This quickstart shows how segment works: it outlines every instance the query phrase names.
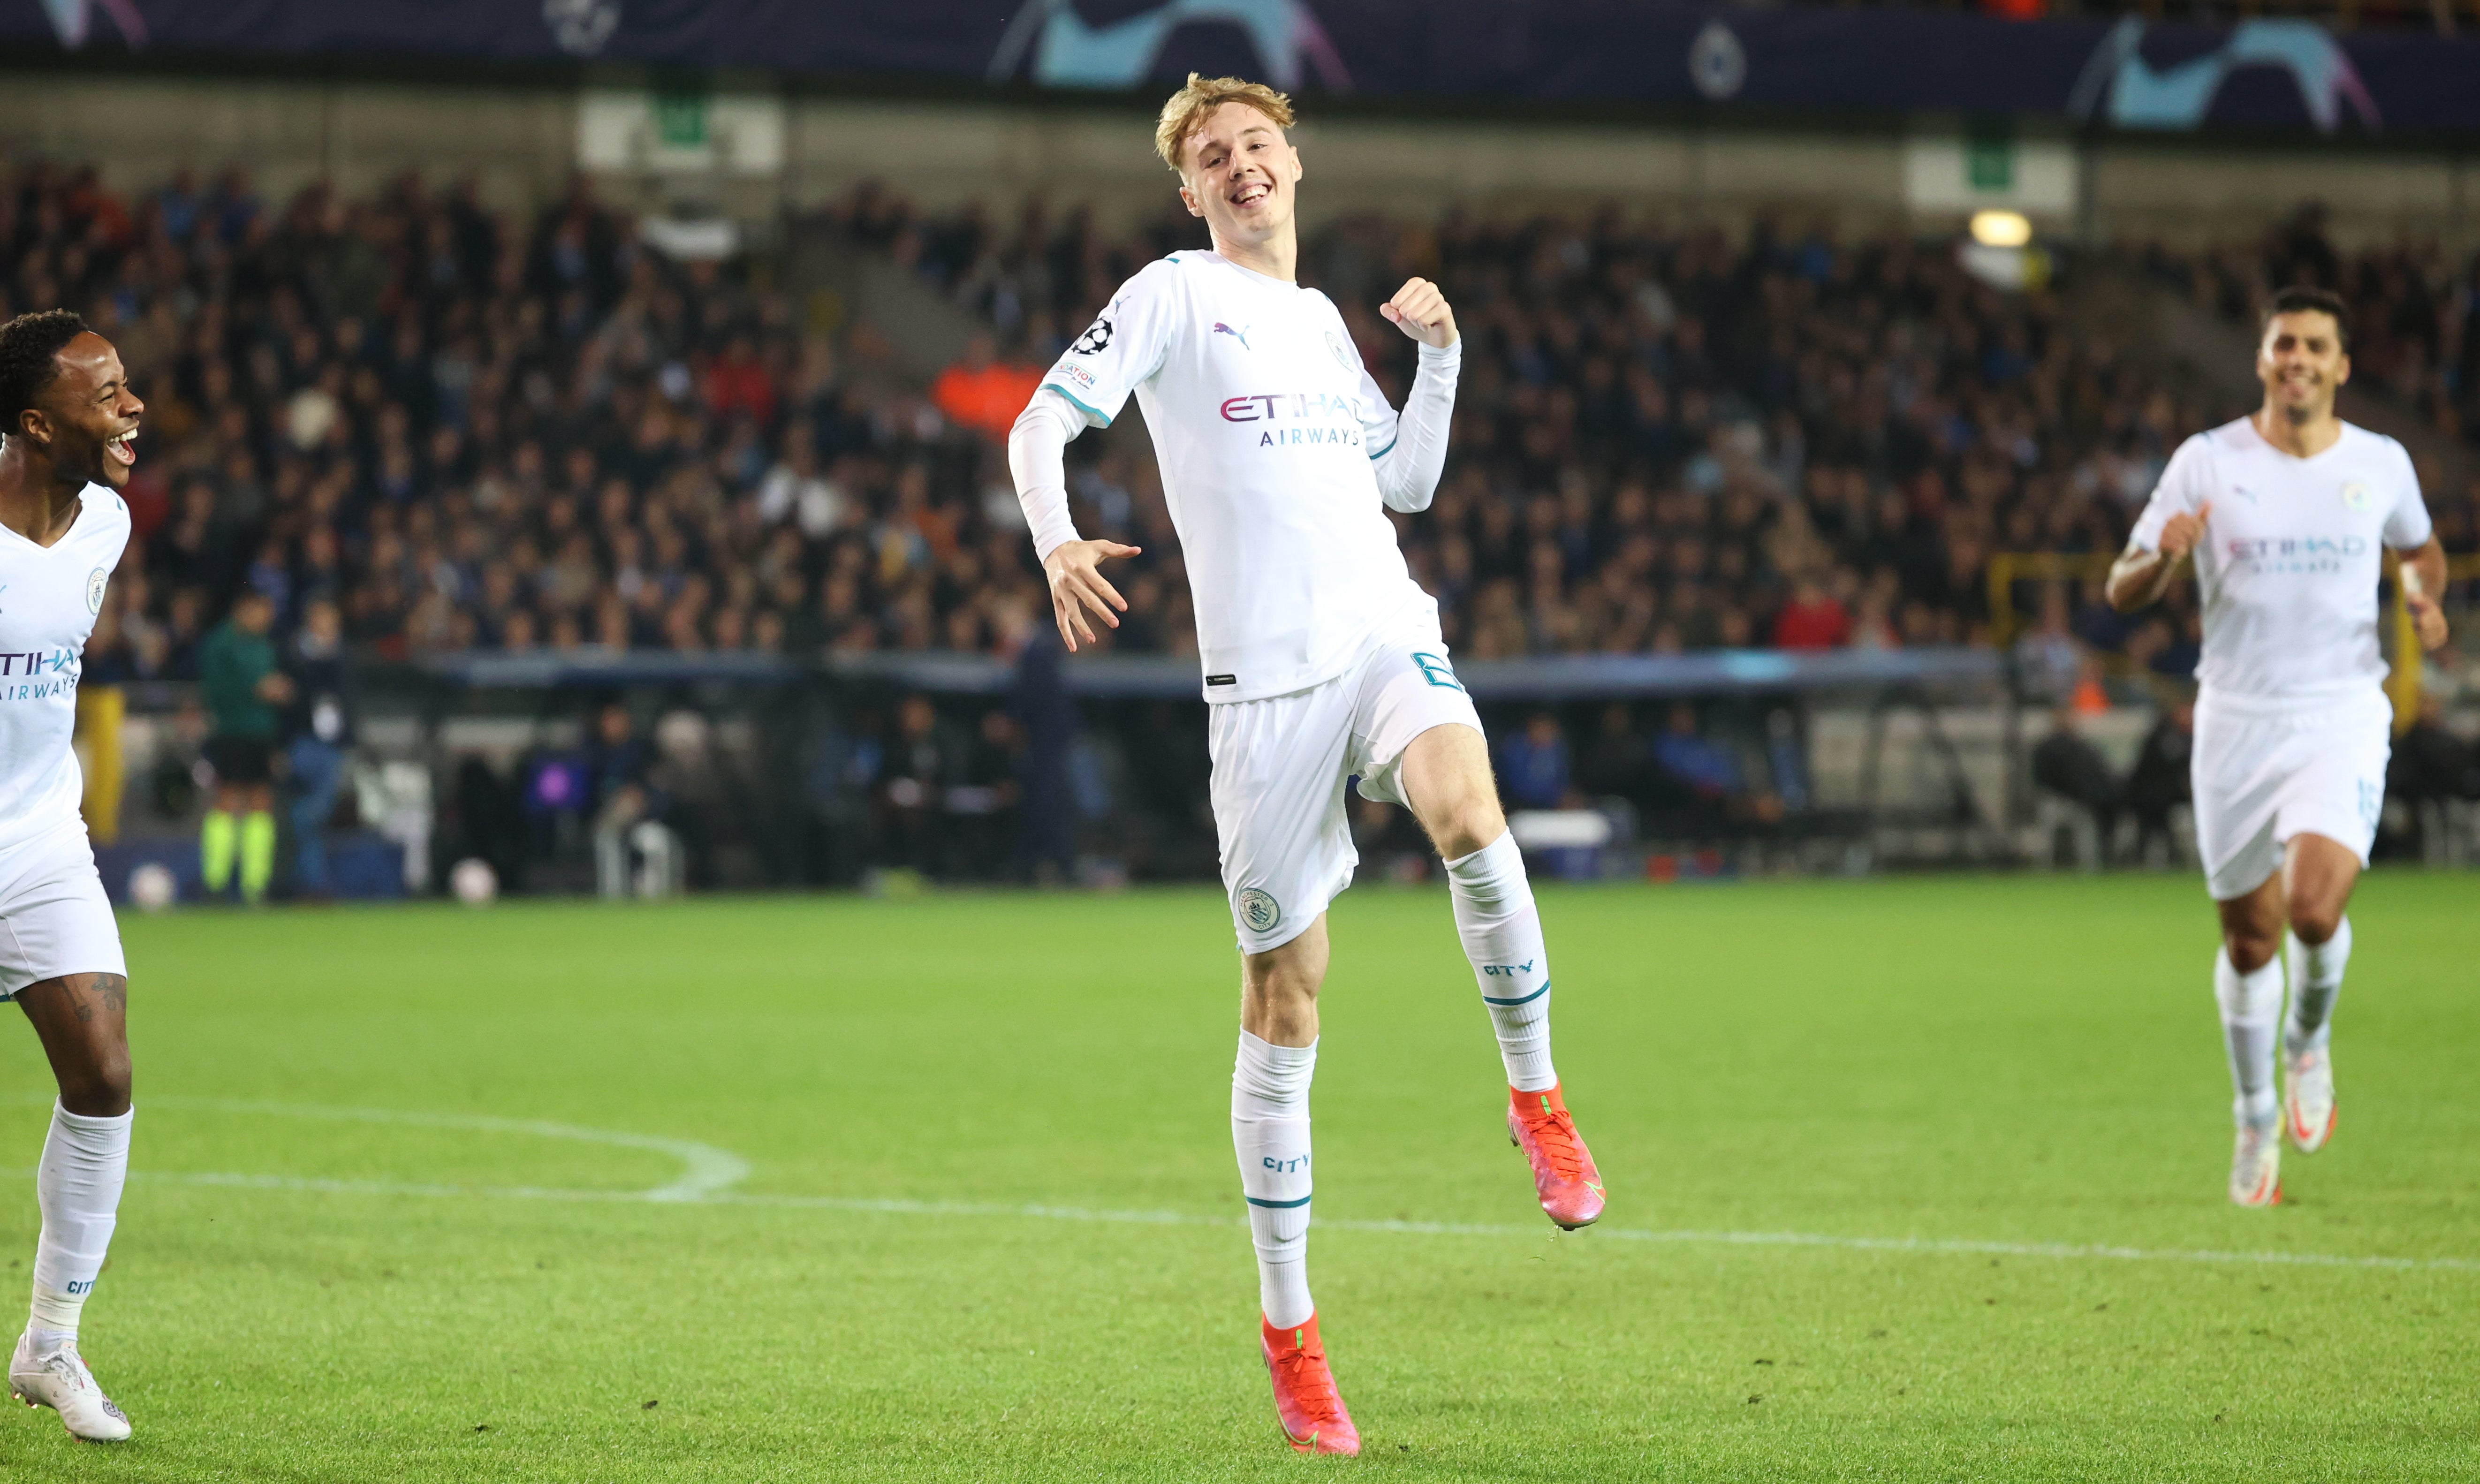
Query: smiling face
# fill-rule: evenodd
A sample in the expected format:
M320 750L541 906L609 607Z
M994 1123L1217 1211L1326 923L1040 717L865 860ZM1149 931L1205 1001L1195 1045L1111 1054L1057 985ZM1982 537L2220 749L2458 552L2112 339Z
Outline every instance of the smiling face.
M101 483L116 491L126 487L135 462L134 440L145 407L129 388L126 373L113 345L96 333L78 334L57 353L58 374L44 388L11 435L26 437L42 449L61 477Z
M2297 423L2320 422L2332 415L2337 391L2350 376L2350 360L2343 348L2339 325L2330 313L2310 309L2274 314L2266 322L2257 363L2257 372L2265 389L2267 407Z
M1291 228L1296 184L1304 173L1297 150L1287 143L1283 131L1266 114L1246 103L1226 102L1207 113L1188 136L1183 148L1180 195L1190 212L1205 219L1217 242L1254 246L1268 242Z

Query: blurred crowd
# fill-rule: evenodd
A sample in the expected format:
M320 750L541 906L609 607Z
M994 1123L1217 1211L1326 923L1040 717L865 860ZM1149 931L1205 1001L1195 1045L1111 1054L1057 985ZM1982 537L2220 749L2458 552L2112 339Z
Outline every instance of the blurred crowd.
M1379 382L1399 399L1413 369L1411 345L1371 310L1409 274L1436 278L1456 306L1467 344L1449 479L1430 513L1397 520L1416 576L1442 601L1449 640L1466 657L1765 646L1794 650L1991 642L1994 627L2030 628L2041 672L2100 653L2169 678L2192 672L2201 627L2186 595L2131 621L2108 611L2096 583L2027 583L2005 594L2015 623L1994 625L1986 559L1997 550L2114 554L2180 440L2244 408L2202 405L2122 357L2107 339L2068 333L2047 292L2006 292L1972 277L1945 250L1895 234L1858 242L1762 223L1745 241L1629 220L1614 210L1589 218L1346 224L1308 246L1302 275L1335 298ZM1195 240L1194 224L1175 220L1117 240L1079 214L1054 225L1035 204L1004 227L979 207L934 218L870 192L853 229L910 263L925 280L987 318L1031 366L1049 361L1138 265ZM1189 622L1156 480L1145 457L1104 452L1072 480L1081 527L1145 546L1129 593L1137 617L1119 643L1176 647ZM2390 327L2413 316L2372 305L2367 356L2380 386L2403 386L2394 368L2425 365ZM2432 490L2450 547L2475 544L2467 493Z
M2145 263L2151 272L2226 317L2249 317L2270 292L2293 285L2320 287L2340 294L2350 305L2354 317L2353 380L2398 397L2444 435L2480 447L2480 253L2459 260L2433 242L2408 241L2357 253L2341 251L2331 240L2326 211L2311 204L2258 243L2238 243L2192 259L2153 251Z
M995 531L976 507L990 450L882 368L887 349L857 336L846 376L831 338L796 321L788 295L762 292L750 262L679 261L651 249L582 189L529 220L485 208L470 185L437 194L410 176L371 201L349 202L317 186L279 205L260 200L239 170L205 185L185 174L136 199L107 192L93 174L39 166L0 178L0 314L65 303L116 344L149 407L130 499L138 534L90 656L106 677L196 678L204 639L245 587L269 597L281 636L321 598L338 604L347 642L369 654L592 645L668 649L987 648L1008 604L1036 612L1040 593L1021 534Z
M205 637L245 587L267 596L279 640L322 599L337 606L344 643L366 654L602 646L829 652L1013 649L1046 608L996 441L1044 367L1139 265L1200 239L1185 217L1124 236L1032 205L1004 224L980 208L932 217L882 189L862 189L812 225L900 262L988 326L960 362L925 386L868 330L836 336L757 259L682 260L658 249L583 188L528 218L408 176L367 201L317 187L264 202L239 170L123 197L86 171L39 165L0 178L0 313L65 303L116 342L150 407L130 498L141 540L113 588L92 658L104 677L196 678ZM1741 242L1608 212L1590 217L1347 223L1308 245L1302 273L1336 300L1378 381L1398 399L1410 381L1412 345L1372 310L1408 274L1437 278L1457 307L1467 345L1450 473L1430 513L1399 519L1406 550L1460 655L1985 643L1993 636L1986 562L1993 551L2114 552L2176 443L2232 409L2195 405L2094 337L2067 333L2052 294L1991 288L1930 244L1762 225ZM2304 221L2256 260L2230 253L2181 267L2197 293L2236 302L2296 276L2345 284L2364 306L2361 373L2455 419L2471 403L2470 276L2409 250L2347 260ZM1180 557L1150 453L1131 421L1072 448L1072 493L1081 528L1141 544L1118 648L1188 653L1195 644ZM2010 596L2049 658L2104 650L2170 676L2193 665L2196 618L2180 603L2126 624L2085 588L2028 586ZM2467 499L2433 491L2450 546L2473 543Z

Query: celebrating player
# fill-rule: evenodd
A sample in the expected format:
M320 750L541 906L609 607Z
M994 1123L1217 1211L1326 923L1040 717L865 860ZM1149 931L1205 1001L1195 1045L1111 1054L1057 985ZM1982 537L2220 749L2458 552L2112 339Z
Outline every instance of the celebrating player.
M82 653L131 530L130 513L118 495L134 466L133 445L143 410L112 345L65 310L22 315L0 328L0 998L14 998L35 1028L58 1082L58 1098L36 1179L41 1224L34 1269L31 1319L10 1361L10 1391L30 1406L54 1407L71 1434L94 1442L126 1440L131 1424L95 1384L76 1346L80 1312L103 1267L126 1170L132 1114L125 1024L126 970L120 942L79 810L83 780L70 744Z
M1134 393L1159 455L1163 485L1190 575L1210 719L1211 795L1244 975L1231 1127L1259 1265L1264 1352L1285 1434L1299 1451L1356 1453L1359 1440L1327 1366L1304 1265L1312 1183L1308 1099L1318 1034L1316 996L1330 960L1325 908L1354 875L1344 785L1356 775L1364 797L1408 805L1445 858L1457 924L1499 1040L1510 1085L1509 1132L1530 1161L1541 1209L1569 1230L1594 1221L1604 1208L1600 1177L1565 1109L1548 1047L1549 970L1536 904L1499 806L1477 713L1450 664L1434 601L1409 576L1385 512L1427 509L1443 467L1460 349L1455 318L1437 287L1413 277L1379 312L1418 344L1419 370L1400 418L1367 371L1333 303L1296 283L1295 189L1303 173L1288 99L1261 84L1194 76L1161 110L1155 142L1188 210L1210 227L1213 251L1180 250L1138 272L1047 374L1010 437L1011 463L1068 647L1077 649L1127 606L1099 568L1139 549L1076 535L1067 502L1062 449L1087 426L1106 426Z
M2280 1199L2274 1036L2281 1019L2286 1128L2302 1154L2321 1148L2336 1125L2330 1022L2353 938L2344 908L2371 845L2384 796L2391 719L2377 634L2380 543L2404 553L2400 578L2422 649L2444 645L2448 628L2438 604L2446 570L2407 453L2397 442L2338 420L2334 400L2350 371L2344 305L2325 291L2288 289L2264 311L2257 370L2265 397L2258 413L2188 439L2176 452L2107 581L2109 602L2128 612L2159 599L2181 560L2193 553L2205 618L2191 768L2198 844L2224 939L2212 971L2235 1089L2236 1142L2229 1193L2241 1206L2270 1206ZM2283 1020L2284 969L2276 955L2289 925L2289 1016Z

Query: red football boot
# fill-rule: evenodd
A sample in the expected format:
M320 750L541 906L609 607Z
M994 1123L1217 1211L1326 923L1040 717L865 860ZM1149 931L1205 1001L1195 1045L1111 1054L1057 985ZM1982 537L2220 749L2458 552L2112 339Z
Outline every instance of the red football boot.
M1360 1440L1335 1387L1319 1336L1315 1315L1303 1324L1279 1331L1261 1318L1261 1339L1278 1410L1289 1446L1298 1452L1357 1455Z
M1564 1105L1560 1086L1544 1091L1527 1092L1511 1088L1508 1125L1511 1142L1523 1151L1532 1166L1540 1206L1556 1225L1572 1231L1596 1221L1603 1213L1606 1198L1596 1167Z

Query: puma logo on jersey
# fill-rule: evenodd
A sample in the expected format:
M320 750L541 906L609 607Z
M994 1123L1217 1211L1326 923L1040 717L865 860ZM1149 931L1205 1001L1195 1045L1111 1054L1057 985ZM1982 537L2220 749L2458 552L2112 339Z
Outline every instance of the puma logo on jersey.
M1229 335L1238 340L1245 349L1251 348L1247 339L1246 326L1237 329L1218 320L1213 326L1213 333Z

